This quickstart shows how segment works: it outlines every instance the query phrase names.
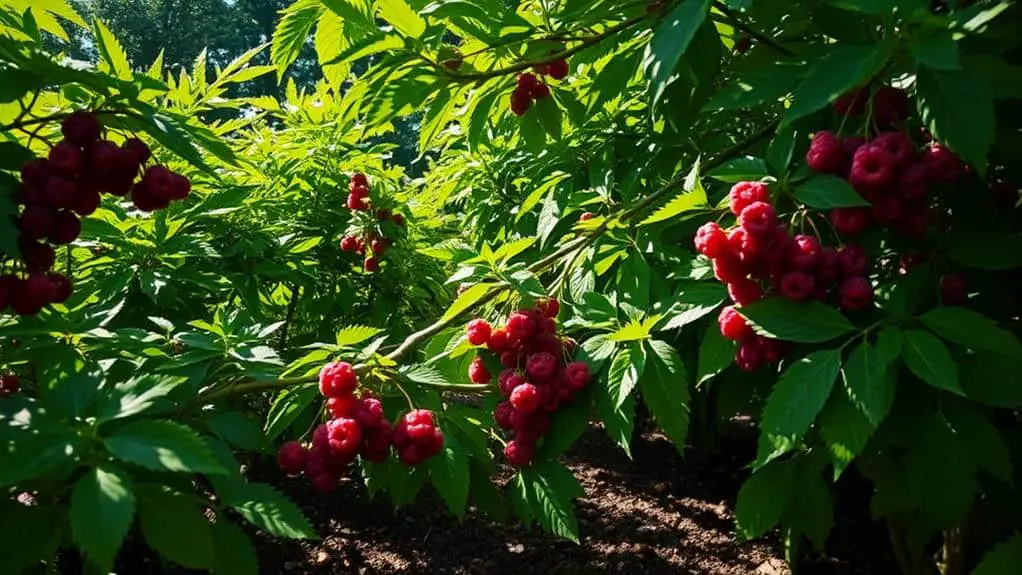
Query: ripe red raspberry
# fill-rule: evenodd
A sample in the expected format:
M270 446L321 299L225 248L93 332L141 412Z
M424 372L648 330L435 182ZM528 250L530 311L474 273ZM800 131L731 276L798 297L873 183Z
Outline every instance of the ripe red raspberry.
M377 258L373 257L370 257L364 260L364 268L366 272L373 273L377 272L379 269L379 262Z
M469 378L472 383L485 385L491 381L492 377L482 357L478 356L471 362L468 371Z
M928 206L923 203L918 203L914 202L905 205L900 218L896 223L897 227L901 234L909 238L921 239L926 237L927 227L931 218L931 212Z
M968 295L966 285L963 277L957 274L944 274L940 279L939 283L942 305L957 306L965 305L968 301Z
M899 169L911 163L915 158L915 146L908 136L904 132L897 131L895 132L886 132L879 135L870 143L873 146L878 147L884 150L892 157L895 168Z
M534 450L533 446L527 443L516 440L511 440L506 445L504 451L505 457L510 465L517 467L523 467L527 466L531 463L534 456Z
M307 452L300 442L294 441L290 441L283 444L278 451L277 459L279 467L285 474L294 476L300 474L305 467Z
M697 251L701 254L711 258L717 258L725 256L729 251L728 234L715 222L708 222L700 227L696 233L694 242Z
M47 204L53 208L69 208L73 206L76 194L78 193L78 188L74 182L59 176L54 176L49 179L44 190L44 197Z
M513 419L514 409L508 401L501 401L496 407L494 413L494 420L498 427L508 430L514 428L514 423Z
M555 318L559 315L560 307L559 301L555 298L549 298L544 300L540 300L537 304L538 309L540 309L546 318Z
M23 238L19 243L22 253L22 259L25 263L26 269L29 273L49 270L53 267L55 260L55 251L50 245L27 240Z
M553 383L553 393L561 403L567 403L574 400L578 390L574 389L569 381L567 381L565 373L562 371L558 379L555 379Z
M135 138L128 138L122 146L122 150L130 151L134 156L138 164L143 164L149 160L151 156L151 152L148 146L142 140Z
M26 207L21 214L18 223L18 227L23 237L30 239L41 239L49 235L55 224L55 213L50 207L39 205L32 205Z
M336 489L338 485L339 477L335 474L331 472L324 472L319 474L309 476L309 480L314 490L322 494L330 493Z
M730 208L733 214L737 216L750 204L754 202L769 202L769 190L766 184L760 182L745 181L734 184L729 193Z
M561 401L556 391L554 383L549 382L538 387L541 400L539 410L548 413L556 412L560 408Z
M25 294L29 299L42 305L45 305L53 301L57 288L52 281L46 274L40 273L31 274L24 285Z
M387 247L387 241L384 239L377 238L371 240L370 244L370 248L373 254L378 255L382 255L386 251Z
M363 431L381 426L384 422L384 409L381 401L374 397L363 397L355 402L354 415L353 419L359 424Z
M741 262L737 257L731 256L715 259L712 263L715 277L720 281L726 283L734 283L746 278L747 273Z
M510 397L514 389L527 382L523 376L516 373L513 373L504 380L499 382L500 390L505 397Z
M528 111L532 104L532 100L531 89L526 89L520 86L512 91L510 98L510 107L512 112L517 116L522 116Z
M740 225L749 233L753 235L762 237L772 233L778 223L776 212L771 204L756 201L749 204L742 210L739 219Z
M549 97L551 93L549 86L543 82L539 82L535 88L530 91L530 97L535 100L540 100Z
M101 203L102 199L100 192L96 191L82 191L75 199L71 207L72 211L81 216L87 216L95 213Z
M48 158L50 166L55 170L67 176L75 176L81 172L84 164L84 159L83 154L80 148L69 142L65 141L60 141L50 150Z
M395 224L399 226L404 227L406 223L404 214L397 213L392 216L392 220Z
M870 222L871 209L864 207L847 207L833 209L830 214L830 220L835 229L839 234L847 236L856 236L863 232L868 226Z
M104 180L109 177L116 171L118 159L121 150L115 143L104 140L93 145L88 151L88 165L90 174Z
M61 125L61 130L62 134L66 140L75 145L81 147L86 147L92 144L99 139L102 127L96 115L90 112L84 111L76 111L64 119Z
M359 454L366 460L373 462L380 462L384 461L389 457L393 436L393 429L390 423L383 419L378 426L363 430L363 439L359 449Z
M526 72L527 73L520 74L517 79L517 87L528 93L540 83L539 79L532 73Z
M728 306L722 309L718 317L718 322L721 333L724 337L731 340L738 341L745 339L754 335L752 327L748 325L744 317L740 315L734 306Z
M901 89L889 86L883 86L877 90L872 99L872 110L875 123L881 128L890 126L908 119L910 111L910 103L907 93Z
M57 213L55 217L53 226L48 236L51 242L58 245L65 245L70 243L77 239L81 232L81 223L78 217L72 211L64 210Z
M369 204L367 203L366 198L352 194L349 194L346 205L350 210L357 211L361 211L369 209Z
M514 313L509 317L506 325L506 329L512 341L518 341L529 338L535 333L537 326L534 318L530 313L519 311Z
M351 177L350 181L349 186L357 186L368 187L369 184L367 176L363 173L359 172L355 172Z
M405 432L412 441L422 441L429 440L432 436L435 425L435 419L432 411L421 409L417 409L408 412L403 416L399 422L403 427Z
M951 183L958 179L961 175L963 171L962 163L958 156L948 148L938 143L933 142L923 150L923 161L934 181L942 183Z
M425 410L413 410L403 416L399 421L394 431L393 442L401 462L406 465L416 465L437 454L443 447L443 434L435 425L432 412Z
M850 311L855 311L863 309L870 306L873 300L873 291L872 286L868 278L861 276L856 276L844 280L839 289L840 306L843 310Z
M499 328L492 331L489 338L486 343L488 351L499 354L508 349L510 345L510 340L507 331L503 328Z
M357 248L357 238L348 234L347 236L343 237L340 243L340 248L342 251L351 252L355 251Z
M899 176L898 183L898 191L901 197L907 200L915 200L927 197L930 180L929 170L924 163L913 163L905 168Z
M319 376L319 387L321 394L325 397L348 397L352 395L358 384L358 378L351 364L346 362L332 362L325 365L321 370Z
M500 360L503 367L508 368L514 368L518 367L518 354L515 350L511 350L500 353Z
M811 271L815 269L819 262L820 254L822 248L818 239L812 236L804 235L799 235L794 237L789 256L789 261L791 266L796 269L804 271Z
M888 188L893 182L894 176L894 161L891 155L882 148L867 144L858 148L854 155L849 180L853 187L861 193L881 192Z
M190 194L191 188L191 181L186 177L177 173L172 173L168 189L167 196L172 200L183 200Z
M356 412L358 405L358 401L354 397L350 396L337 396L328 398L326 404L327 409L332 418L341 418L339 417L353 418Z
M766 363L777 363L787 354L789 345L785 342L775 339L762 336L757 336L757 342L760 348L763 358Z
M763 292L761 287L757 282L747 279L743 279L738 281L727 284L728 293L732 301L739 305L745 305L757 301L762 298Z
M478 346L486 344L492 335L492 329L490 324L484 319L473 319L466 327L468 341L471 345Z
M558 360L556 356L550 353L540 352L532 355L528 358L526 370L529 376L535 381L546 381L556 374L558 364Z
M580 390L588 386L591 380L591 372L587 363L579 361L575 361L566 365L563 371L563 379L572 390Z
M840 274L840 267L837 250L830 247L825 247L821 249L819 260L815 272L815 276L817 289L831 284L837 280Z
M327 423L328 443L331 449L335 452L347 455L356 453L362 438L362 429L354 419L344 418L338 418L332 420Z
M54 287L54 294L50 300L50 303L64 303L72 296L73 288L71 281L64 274L53 272L45 274Z
M48 160L44 158L35 158L22 165L20 172L22 182L27 185L36 188L43 188L51 173Z
M841 275L846 278L857 276L865 276L869 270L869 259L867 254L863 247L858 245L850 244L840 249L838 253L838 266Z
M847 179L849 177L855 153L861 147L867 143L864 138L856 136L851 136L841 140L843 159L841 167L838 174Z
M516 387L512 392L510 398L511 405L518 411L524 414L529 414L536 410L539 406L542 400L537 387L530 383L525 383Z
M588 212L583 212L579 217L579 221L581 222L588 221L592 219L596 216L594 213L590 212L586 211Z
M757 337L749 337L741 341L736 352L735 361L741 370L748 372L756 371L765 362L764 351Z
M569 74L570 70L568 63L565 59L560 59L549 64L547 68L547 74L551 77L558 80L562 80Z
M0 374L0 398L9 397L17 393L21 389L20 378L15 374Z
M881 225L888 226L894 225L901 217L903 212L903 200L897 196L885 196L874 199L871 211L872 219Z
M364 199L370 197L370 188L366 185L358 184L353 181L349 183L349 195L355 197Z
M782 276L779 290L782 296L793 301L802 301L807 299L813 295L816 286L814 277L803 271L795 270L787 273Z
M869 91L868 87L860 87L840 96L833 104L834 109L838 114L843 116L850 115L859 115L865 110L865 106L869 96Z
M822 131L814 134L810 148L806 155L807 165L813 170L820 173L830 174L839 172L844 160L844 154L841 139L828 131Z

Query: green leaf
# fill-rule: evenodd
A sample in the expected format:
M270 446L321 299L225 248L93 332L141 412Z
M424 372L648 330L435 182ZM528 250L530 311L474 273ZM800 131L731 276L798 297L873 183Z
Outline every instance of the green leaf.
M593 393L597 413L604 424L605 430L610 438L616 442L631 458L630 443L633 432L635 412L635 401L633 397L629 397L621 404L617 405L617 395L612 395L607 385L597 385Z
M976 169L982 177L986 172L987 156L995 135L995 120L993 100L984 82L963 71L935 71L921 66L916 74L917 100L921 118L937 140L945 143Z
M140 525L147 544L168 559L184 567L195 569L205 569L212 568L214 563L214 555L211 526L195 499L159 486L151 485L140 485L137 489L137 508Z
M971 458L984 470L1008 484L1013 484L1013 473L1012 458L1001 432L978 410L972 404L962 401L948 401L941 406L949 425L960 439Z
M833 525L833 501L829 490L821 475L823 459L804 455L797 460L792 481L797 486L798 492L790 498L790 506L786 511L782 521L785 527L797 532L804 533L817 549L823 550L828 535Z
M627 256L619 267L617 277L617 291L621 299L639 308L646 308L649 304L651 269L642 254L635 250L630 250Z
M590 409L589 396L584 394L577 397L575 401L567 405L563 405L552 415L549 428L543 436L542 444L536 452L536 460L541 461L555 458L567 450L588 428Z
M915 439L903 461L909 491L922 503L917 511L937 528L948 527L962 520L972 505L976 489L976 464L961 439L948 425L946 420L939 414L934 414L927 419L915 423Z
M261 426L252 419L245 416L241 411L228 411L215 414L206 420L206 425L211 432L223 440L241 449L252 451L259 451L265 449L265 438Z
M305 387L285 389L281 391L274 403L271 407L266 419L265 433L267 440L273 440L286 430L292 423L316 401L320 399L319 389L314 383Z
M247 483L241 488L233 492L225 502L249 522L258 528L276 536L293 539L318 539L318 535L302 514L299 508L282 494L267 484L255 483Z
M737 343L724 337L720 332L720 328L716 322L712 322L708 326L701 340L698 357L698 367L696 381L697 386L701 385L714 377L732 365L734 360Z
M131 67L125 51L111 31L97 18L93 19L93 35L101 60L99 67L101 71L107 72L122 80L131 80L133 76Z
M632 343L619 349L612 362L608 374L607 387L610 396L614 401L614 408L620 408L635 388L643 374L646 362L646 353L642 346L636 343Z
M777 339L801 343L824 343L854 330L854 326L837 310L820 302L814 301L800 303L777 297L772 297L752 303L738 310L754 327L757 333Z
M876 348L865 340L850 353L843 367L845 389L850 400L874 426L878 425L886 416L893 402L895 390L893 378L889 377L889 367L894 358L886 360Z
M652 94L652 101L654 108L666 89L678 65L703 22L711 4L710 0L684 0L661 19L645 52L642 64L650 83Z
M426 29L426 23L410 5L404 0L377 0L377 4L379 11L379 15L390 24L398 31L405 36L415 38L422 36Z
M21 166L36 157L32 151L17 142L0 142L0 169L11 170L20 170ZM0 80L1 82L4 74L0 73Z
M443 323L454 319L464 312L476 306L486 297L488 293L496 287L495 284L483 283L473 285L464 291L451 305L441 318L438 323Z
M933 36L909 39L907 45L910 53L918 63L928 68L936 70L956 70L960 68L959 49L950 32L944 32Z
M706 174L709 177L728 183L735 183L745 181L758 181L770 175L766 161L760 158L750 156L740 157L728 161L715 168Z
M561 140L562 132L562 111L553 98L549 97L536 101L533 107L541 125L553 141Z
M313 27L325 10L323 3L318 0L299 0L283 10L273 34L270 53L270 57L278 72L278 83L282 81L287 68L296 61L311 32Z
M683 453L689 424L689 385L687 371L677 351L667 343L657 340L646 342L648 361L639 381L643 398L663 432L672 442L679 453Z
M335 344L338 346L354 346L366 341L374 337L383 331L382 329L361 325L353 325L342 328L337 334Z
M107 389L96 405L94 413L98 421L102 422L130 417L147 411L154 406L159 404L161 400L187 380L177 377L150 375L142 375Z
M120 428L114 434L103 439L107 449L117 458L154 470L193 473L223 474L228 473L216 460L200 437L188 426L168 421L137 421Z
M1022 534L1014 536L1010 539L999 544L984 555L982 560L971 575L1009 575L1015 572L1022 563Z
M38 567L40 563L53 561L63 537L67 520L66 511L60 508L36 504L31 506L8 500L0 502L0 516L4 517L0 524L0 555L5 572L16 573L32 572L31 568Z
M766 446L771 452L761 452L757 459L762 463L787 451L807 432L828 398L841 369L841 349L816 351L790 365L775 385L763 409L760 429L767 442Z
M939 339L927 331L916 329L909 329L904 332L905 339L904 348L904 362L917 377L934 387L960 395L964 395L958 381L957 366L948 349Z
M836 47L813 64L803 81L795 91L794 100L782 120L782 125L789 125L799 119L819 110L849 90L863 84L884 67L891 55L891 47L889 43L879 43L874 45L864 46L842 45Z
M607 335L601 334L588 339L580 347L576 357L576 361L584 361L590 365L591 372L594 376L602 370L603 365L613 357L617 349L617 344L609 339Z
M572 473L558 463L551 460L539 465L522 471L522 476L530 492L530 507L538 522L550 532L560 537L579 543L577 521L571 499L585 494Z
M683 192L674 198L643 221L640 225L648 225L672 219L683 213L708 206L706 192L699 179L699 166L698 161L686 178Z
M213 526L213 542L215 561L213 572L217 575L257 575L259 571L257 555L251 541L241 528L224 518L219 518Z
M460 518L464 516L469 494L470 480L469 460L467 452L455 438L446 434L442 451L431 459L429 463L433 485L447 505L452 514Z
M98 568L109 571L113 566L114 560L131 525L135 509L135 499L128 475L121 469L112 465L102 465L89 471L75 484L70 503L70 522L73 538L82 550Z
M988 270L1004 270L1016 268L1022 266L1022 236L1006 233L992 233L975 235L958 242L950 249L948 256L957 263L970 268Z
M834 476L835 480L865 448L875 427L867 417L851 403L847 395L833 392L819 415L819 424L821 433L834 466Z
M681 285L677 301L670 309L666 316L670 319L659 329L663 331L680 328L699 320L717 309L727 296L726 288L722 284L715 282L695 282Z
M985 351L1012 356L1022 356L1022 346L1014 334L1000 327L991 319L983 315L961 307L938 307L919 317L923 324L935 333L947 340L976 351Z
M844 207L866 206L870 204L860 196L845 179L829 175L816 175L794 188L793 192L796 199L807 206L819 209L828 209Z
M775 461L758 470L744 482L738 494L735 509L735 515L739 534L746 540L757 538L763 535L779 522L795 494L796 482L792 480L792 467L789 462Z

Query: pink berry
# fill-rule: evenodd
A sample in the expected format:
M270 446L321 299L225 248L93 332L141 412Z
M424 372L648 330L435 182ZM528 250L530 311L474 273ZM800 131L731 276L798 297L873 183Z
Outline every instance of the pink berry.
M745 305L757 301L762 298L763 292L761 287L757 282L747 279L741 279L741 280L727 284L728 293L732 301L739 305Z
M477 356L471 363L469 367L468 373L470 381L474 383L483 385L487 384L491 381L492 377L482 357Z
M847 236L855 236L861 234L868 226L870 221L871 209L864 207L847 207L833 209L830 214L830 220L835 229L839 234Z
M776 212L772 205L765 202L757 201L749 204L742 210L739 219L740 225L750 234L761 237L770 234L778 224Z
M510 398L511 405L518 411L524 414L529 414L536 410L539 406L542 400L537 387L530 383L525 383L516 387L512 392Z
M535 381L546 381L552 377L556 373L558 365L558 358L551 353L543 352L533 354L529 357L526 366L526 371L531 378Z
M807 299L813 295L815 288L815 281L814 277L803 271L795 270L787 273L781 278L780 291L785 298L795 301L801 301Z
M882 148L867 144L862 146L855 152L849 177L849 181L855 189L862 193L881 192L885 190L893 183L894 173L894 159L887 151Z
M896 132L886 132L879 135L869 143L873 146L878 147L884 150L891 156L894 165L896 169L904 167L913 161L915 157L915 146L905 133L898 131Z
M710 258L715 258L722 257L728 253L729 249L728 237L726 233L716 222L708 222L700 227L697 232L695 238L695 245L697 252Z
M277 457L278 465L285 474L290 475L299 475L305 467L307 452L300 442L294 441L290 441L283 444L280 449Z
M512 340L518 341L529 338L535 333L537 327L534 317L525 312L520 311L512 314L508 319L506 329Z
M760 367L765 361L763 350L756 337L749 337L741 341L741 342L736 352L735 361L741 370L748 372L754 371Z
M326 365L321 369L319 377L319 387L321 394L325 397L337 397L350 396L354 391L358 384L358 378L351 364L346 362L333 362Z
M858 245L850 244L840 249L837 254L838 260L838 267L842 276L847 278L857 276L865 276L869 270L869 258L863 247Z
M961 275L953 274L946 274L940 278L940 289L942 304L952 306L958 306L966 304L968 300L968 296L965 282Z
M789 256L789 260L792 267L799 270L807 271L811 271L818 265L820 254L822 248L818 239L812 236L804 235L797 235L793 240Z
M898 180L898 190L901 197L907 200L918 200L927 197L930 180L929 168L923 163L913 163L905 168L901 173Z
M923 163L925 164L934 180L941 183L951 183L958 179L961 175L963 171L962 163L958 156L948 148L938 143L934 142L924 149L923 158Z
M807 165L816 172L828 174L837 173L840 169L844 159L844 155L840 138L828 131L822 131L814 134L809 150L806 155Z
M735 341L739 341L751 337L754 333L751 326L748 325L744 317L740 315L736 309L732 306L728 306L722 309L718 317L718 322L721 333L725 338Z
M523 467L530 464L534 456L534 448L530 444L516 440L512 440L505 445L504 453L505 457L510 465L517 467Z
M328 444L331 450L339 454L348 455L354 455L357 451L362 438L362 430L357 421L347 418L336 418L327 423Z
M499 328L492 331L489 338L486 343L488 350L494 353L501 353L509 347L510 343L507 331L503 328Z
M586 387L590 383L591 375L589 365L584 362L576 361L568 364L564 369L563 378L570 388L577 391Z
M847 311L855 311L863 309L871 305L873 298L873 291L872 286L867 277L858 276L846 279L841 285L839 291L840 307Z
M471 345L478 346L485 345L488 341L491 335L491 326L485 319L473 319L467 326L467 334L468 340Z
M759 182L745 181L734 184L729 192L730 208L733 214L740 215L742 211L745 207L754 202L769 202L769 190L766 184Z

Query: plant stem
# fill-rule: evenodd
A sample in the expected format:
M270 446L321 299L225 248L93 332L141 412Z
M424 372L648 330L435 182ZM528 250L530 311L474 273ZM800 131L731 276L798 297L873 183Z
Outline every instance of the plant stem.
M781 54L788 56L796 56L795 52L778 43L775 39L760 32L750 27L735 14L725 3L719 1L714 3L714 7L726 16L734 27L754 38L760 43L769 46Z

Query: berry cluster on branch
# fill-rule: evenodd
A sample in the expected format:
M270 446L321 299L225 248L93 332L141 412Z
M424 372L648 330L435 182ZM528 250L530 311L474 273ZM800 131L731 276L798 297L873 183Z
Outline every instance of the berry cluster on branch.
M356 227L343 236L339 245L340 249L345 252L352 252L365 257L363 264L366 272L375 272L379 270L380 259L391 246L394 240L383 235L376 225L370 225L366 222L361 222L366 225ZM372 213L377 223L386 222L392 222L402 229L406 224L405 218L402 214L383 207L372 210L373 202L370 196L370 189L368 179L365 174L358 172L353 175L349 184L349 193L346 206L354 212Z

